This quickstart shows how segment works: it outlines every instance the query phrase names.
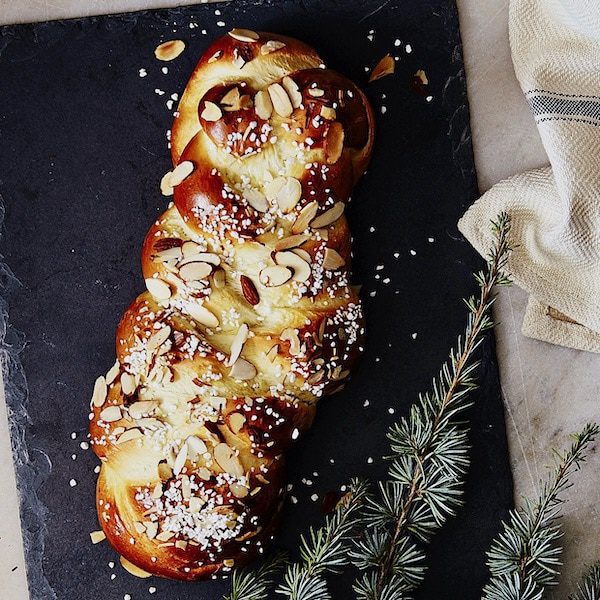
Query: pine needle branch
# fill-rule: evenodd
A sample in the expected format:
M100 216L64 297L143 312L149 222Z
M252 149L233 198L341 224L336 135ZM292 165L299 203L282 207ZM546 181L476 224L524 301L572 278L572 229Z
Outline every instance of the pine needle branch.
M593 564L589 570L584 579L578 586L576 593L569 596L569 600L600 600L600 562Z
M504 212L493 226L495 242L488 255L487 269L474 275L479 287L479 295L465 300L469 312L467 326L433 384L431 392L420 396L419 402L412 407L409 417L398 422L388 433L394 453L390 470L391 481L380 484L378 496L368 502L365 518L369 529L362 540L357 542L352 553L353 563L364 573L355 583L354 588L359 600L380 600L401 598L417 586L424 577L424 555L415 541L424 542L453 514L461 502L464 475L469 465L467 428L457 420L470 405L469 392L476 388L474 373L479 363L473 358L486 331L493 327L491 311L495 298L493 290L497 286L511 283L505 272L511 247L509 242L510 224L508 217Z
M270 559L266 561L259 567L254 569L246 568L234 570L232 578L232 592L223 600L263 600L268 597L268 591L273 582L275 576L283 567L287 562L287 558L286 554L282 552L277 554Z
M600 430L597 424L587 424L579 434L574 435L571 447L565 452L555 452L556 464L547 482L543 484L539 498L534 503L527 500L522 508L511 511L508 522L503 524L503 531L495 540L488 554L488 564L491 574L491 579L484 589L484 600L541 600L547 587L557 583L562 549L558 542L562 536L562 530L557 521L562 500L560 496L570 485L570 477L584 461L586 449L594 440Z

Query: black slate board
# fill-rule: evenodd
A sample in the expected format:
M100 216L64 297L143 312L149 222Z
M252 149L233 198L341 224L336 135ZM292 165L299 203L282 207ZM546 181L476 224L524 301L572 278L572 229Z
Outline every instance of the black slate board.
M86 438L89 398L95 377L112 365L114 328L123 310L143 287L139 266L140 247L148 226L167 204L157 191L160 176L170 167L165 134L172 121L166 102L172 92L181 92L198 57L211 40L235 25L292 34L314 45L331 65L364 86L378 112L379 130L371 169L357 190L349 214L354 237L355 279L363 285L369 338L364 359L345 392L322 402L316 424L289 456L289 475L298 503L289 505L277 543L294 550L300 532L321 519L319 504L310 498L340 487L351 475L384 476L385 430L425 390L465 322L461 298L475 289L470 273L480 262L454 225L477 194L457 15L453 2L446 0L325 0L286 0L277 2L244 2L3 28L0 32L0 189L7 210L1 251L22 285L11 296L10 321L28 340L21 357L29 386L27 445L19 444L24 390L16 362L10 363L9 400L15 416L15 448L33 598L61 600L147 598L149 585L158 588L157 598L215 600L228 587L224 582L181 584L159 580L138 580L108 563L117 559L109 545L90 546L88 533L98 527L94 509L95 457L79 447ZM483 350L482 385L471 413L473 456L464 509L437 535L429 551L430 569L418 599L476 599L485 580L484 551L513 500L493 337L489 336ZM161 40L186 39L188 50L163 73L152 52ZM387 51L400 57L395 75L367 86L365 66L372 67ZM428 75L430 102L412 87L413 74L422 67ZM335 599L349 598L349 579L331 583ZM13 360L18 353L19 337L11 328L5 343ZM14 287L5 275L3 287Z

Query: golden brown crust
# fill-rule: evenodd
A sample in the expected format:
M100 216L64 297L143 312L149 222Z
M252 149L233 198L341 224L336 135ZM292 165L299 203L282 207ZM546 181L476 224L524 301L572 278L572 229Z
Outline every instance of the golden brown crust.
M143 244L141 266L148 289L129 306L117 328L115 366L95 383L90 430L93 447L102 463L97 489L98 515L109 542L131 563L156 575L186 580L204 579L249 561L268 544L279 521L285 483L283 453L313 421L317 400L342 386L362 349L364 331L360 300L348 281L350 266L350 234L344 211L352 190L370 159L374 132L372 111L363 93L343 76L324 68L316 52L297 40L260 32L256 41L243 32L217 40L199 61L182 98L172 134L173 170L162 183L166 194L172 187L175 201L151 227Z

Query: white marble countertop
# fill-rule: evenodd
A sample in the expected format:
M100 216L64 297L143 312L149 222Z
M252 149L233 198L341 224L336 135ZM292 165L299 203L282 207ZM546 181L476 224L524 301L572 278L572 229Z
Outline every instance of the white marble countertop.
M596 400L600 386L600 356L557 347L526 338L520 332L527 299L525 293L515 287L502 292L496 309L499 362L517 499L536 490L550 460L550 448L568 444L567 434L577 430L587 421L596 418ZM482 192L502 179L515 173L545 164L547 159L528 108L514 75L508 43L508 0L457 0L460 16L468 83L474 151L480 186ZM553 596L564 599L581 575L585 564L600 556L595 547L600 527L595 506L600 499L600 455L594 455L576 477L576 487L569 492L570 501L565 506L566 551L564 556L563 583ZM0 401L0 479L6 484L0 487L0 504L3 514L0 524L0 587L4 597L16 600L27 599L17 503L4 403ZM157 7L175 6L193 3L174 0L93 0L83 3L78 0L0 0L0 23L26 22Z

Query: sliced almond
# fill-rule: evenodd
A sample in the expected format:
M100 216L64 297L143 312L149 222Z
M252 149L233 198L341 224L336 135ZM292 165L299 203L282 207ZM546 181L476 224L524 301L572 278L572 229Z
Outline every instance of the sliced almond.
M182 252L181 247L173 247L156 253L153 258L154 261L163 262L177 260L182 257Z
M156 536L158 532L158 523L153 521L147 521L145 522L144 523L146 536L150 539L154 539Z
M145 527L142 522L135 522L134 525L134 527L136 531L139 535L141 535L145 533Z
M184 51L185 47L185 43L181 40L171 40L163 43L156 47L154 52L155 56L158 60L165 61L170 61L176 58Z
M285 328L281 333L279 338L283 341L290 341L290 353L292 356L296 356L300 354L300 340L298 334L298 330L294 328Z
M129 407L129 414L132 419L136 420L141 419L149 415L159 406L159 402L155 400L148 400L144 401L140 401L132 403Z
M286 91L281 84L276 83L269 85L268 92L274 109L277 114L285 118L291 116L293 109L291 101Z
M240 326L236 335L232 342L230 352L230 356L227 365L232 366L236 362L240 355L244 345L248 338L249 332L248 325L244 323Z
M229 426L233 433L237 434L243 427L246 421L246 417L242 414L238 412L234 412L228 416L229 420Z
M282 79L282 84L290 99L293 108L298 108L302 103L302 95L296 82L291 78L291 77L287 76Z
M236 379L243 380L248 380L252 379L257 375L257 371L253 364L249 362L242 358L238 358L231 368L230 372L230 376Z
M325 91L317 87L313 87L308 89L308 94L313 97L320 97L324 96Z
M415 76L423 85L428 85L429 82L426 74L424 70L420 69L416 71Z
M109 423L117 421L121 419L122 417L121 407L116 405L112 405L107 407L102 410L99 416L100 420L104 421L105 423Z
M205 106L200 116L206 121L215 122L222 118L222 112L218 105L214 103L209 101L205 101Z
M321 107L320 114L324 119L331 120L335 120L337 116L336 111L334 108L325 105Z
M131 574L136 577L144 579L151 577L151 574L138 567L132 563L122 556L120 556L120 562L123 568Z
M103 406L106 400L107 394L107 385L106 380L104 376L99 376L96 380L94 386L92 398L92 405L97 408Z
M282 252L277 252L275 256L275 262L279 265L293 269L293 274L292 278L294 281L303 282L310 278L311 272L310 265L302 258L293 252L284 251Z
M311 228L316 229L323 228L329 226L340 218L344 211L345 206L343 202L336 202L332 207L314 219L310 224Z
M91 531L90 536L92 543L93 544L97 544L105 540L106 538L104 531L100 530L96 531Z
M242 192L244 197L250 205L253 208L259 212L263 213L267 211L269 207L269 204L265 195L259 191L252 188L248 188Z
M345 265L345 261L338 252L330 248L326 248L324 253L323 266L324 269L330 271L336 270Z
M209 277L212 271L212 267L208 263L202 262L188 262L179 268L179 274L186 282L203 280Z
M188 454L192 460L193 460L207 452L207 448L206 444L203 440L196 436L190 436L185 440L189 450Z
M281 251L286 250L297 247L301 245L311 238L309 235L301 234L297 234L286 237L280 240L275 244L274 249L276 251Z
M187 460L188 450L188 445L184 444L179 451L175 460L173 467L173 472L175 476L178 476L181 472Z
M333 122L329 127L326 137L324 146L326 161L329 164L333 164L337 162L341 156L344 146L344 136L345 138L343 127L340 122Z
M298 179L291 177L278 177L264 187L268 199L276 202L279 207L284 214L291 212L299 201L302 195L302 186Z
M107 373L105 379L106 379L106 383L109 385L114 382L119 373L120 369L120 364L118 360L116 360L114 364Z
M202 305L197 303L194 303L187 306L187 311L190 316L196 321L210 328L215 328L219 325L219 321L217 317L207 308Z
M146 345L149 350L153 350L161 346L168 339L171 334L171 326L167 325L162 327L151 336L148 340Z
M120 435L116 441L116 444L123 444L127 442L135 440L143 437L143 433L139 429L135 428L130 428Z
M211 264L215 266L220 266L221 260L217 254L206 252L199 252L194 254L190 254L184 257L179 263L179 267L185 264L193 262L202 262Z
M186 550L188 545L188 542L184 540L176 540L175 545L175 547L181 550Z
M230 485L230 489L232 493L236 498L240 498L240 499L245 497L248 495L249 491L247 487L236 483L231 483Z
M166 542L173 538L174 537L174 533L170 531L166 530L165 530L156 535L156 539L161 542Z
M257 41L259 38L259 34L254 31L247 29L235 28L228 32L231 37L239 41L251 43Z
M231 111L235 111L239 110L240 106L240 95L239 88L236 86L227 92L221 99L220 104L227 110Z
M309 264L313 263L312 262L312 258L310 254L305 250L301 248L294 248L290 251L297 255Z
M276 51L287 46L283 42L276 40L270 40L263 44L260 50L262 55L266 55Z
M220 289L224 288L226 284L226 275L224 269L217 269L213 274L212 280L215 288Z
M308 228L310 223L314 218L318 211L318 204L316 201L312 201L303 207L298 216L292 227L292 234L298 234L304 232Z
M161 179L160 186L161 193L165 196L169 196L173 195L173 187L171 184L171 179L172 171L168 171L170 172L165 173Z
M184 257L188 257L200 253L202 250L201 246L193 241L189 240L184 242L181 246L181 250Z
M166 462L162 462L158 464L158 474L161 480L162 481L166 481L173 476L173 471L171 467Z
M143 418L136 419L136 424L144 429L148 429L154 431L160 430L164 426L161 421L155 418L145 417L141 417Z
M196 513L200 512L202 508L205 503L204 502L201 498L197 497L191 497L189 503L189 508L190 512L195 513Z
M169 299L171 296L171 290L169 286L166 282L159 278L146 278L145 281L146 287L150 293L155 299L160 301Z
M242 477L244 474L244 470L234 450L225 443L219 443L214 449L213 453L215 460L224 472L231 474L237 477Z
M136 381L134 376L127 372L122 373L120 379L122 393L126 395L131 395L135 392L136 388Z
M170 184L172 187L176 187L184 181L194 170L194 163L190 161L183 161L177 165L177 166L172 172L170 178Z
M274 266L270 266L262 269L259 275L260 282L267 287L277 287L286 283L292 276L291 270L284 266L276 265Z
M265 90L261 90L256 93L254 100L254 104L256 113L259 118L263 120L267 120L271 117L273 109L273 104L270 97L269 93Z
M268 360L272 363L274 361L278 353L279 348L278 344L276 344L270 348L266 355Z
M394 73L395 67L395 60L389 53L382 58L374 68L369 77L369 82L372 82Z

